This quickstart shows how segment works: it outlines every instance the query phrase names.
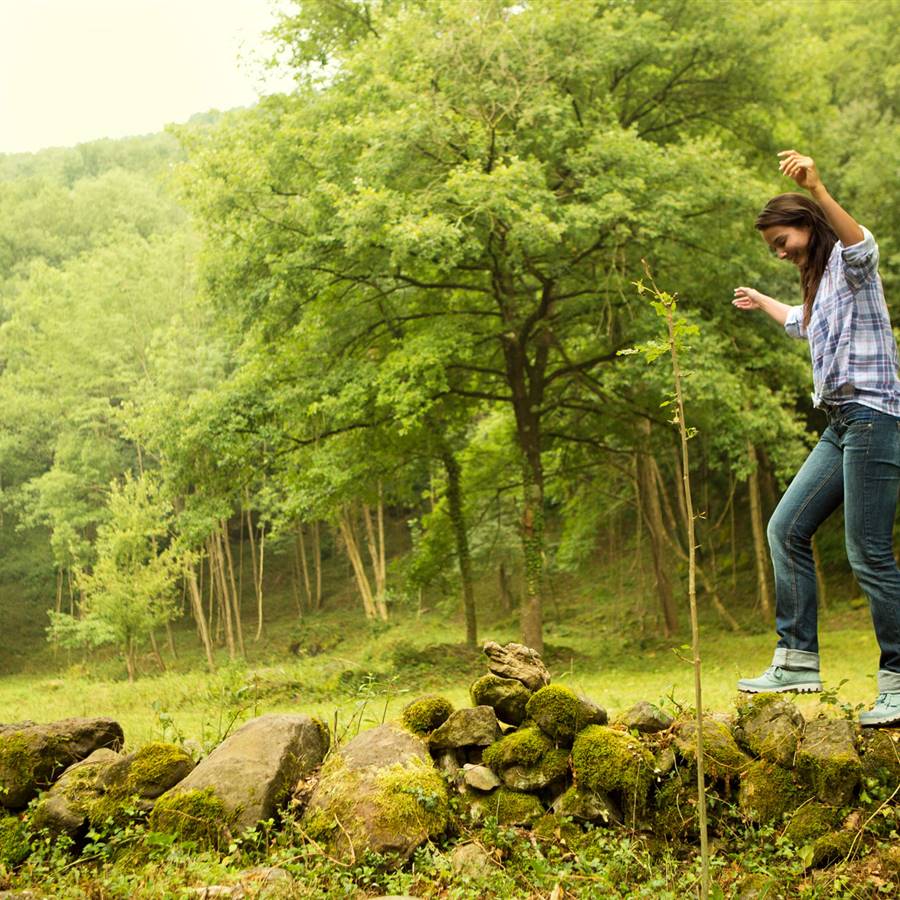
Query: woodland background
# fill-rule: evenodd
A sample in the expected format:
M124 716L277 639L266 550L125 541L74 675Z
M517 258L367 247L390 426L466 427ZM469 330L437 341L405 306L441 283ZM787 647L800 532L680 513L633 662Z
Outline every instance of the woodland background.
M376 631L432 616L447 643L476 645L489 623L516 621L520 639L541 649L547 622L580 621L586 633L609 626L619 637L678 642L686 631L686 529L670 369L621 352L660 334L660 319L634 287L646 258L660 287L679 294L679 310L696 329L684 357L703 615L716 627L768 633L774 615L764 521L824 422L811 405L809 351L763 318L732 309L732 289L742 283L799 303L796 271L769 256L752 223L767 197L792 188L777 172L776 151L792 146L814 155L830 190L880 241L882 277L892 313L900 285L897 106L900 87L900 6L892 1L783 3L706 0L303 0L277 29L297 79L293 93L266 97L254 108L201 114L167 133L0 158L0 626L5 674L110 660L133 680L176 652L210 668L259 652L316 654L352 619ZM857 600L836 519L816 540L823 603L854 605Z

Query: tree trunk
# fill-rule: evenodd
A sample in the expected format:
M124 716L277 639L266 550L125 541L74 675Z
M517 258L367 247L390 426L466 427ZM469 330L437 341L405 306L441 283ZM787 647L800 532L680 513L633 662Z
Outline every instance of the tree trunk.
M387 621L388 617L385 599L386 581L386 573L382 565L384 557L383 546L379 547L378 538L375 531L369 506L363 502L362 507L363 518L366 531L367 544L375 582L374 600L377 613L380 619ZM380 490L379 485L379 517L381 505ZM383 526L381 536L383 542Z
M151 628L149 632L149 637L153 653L156 659L161 672L166 672L166 666L159 649L154 630Z
M265 548L265 529L260 525L258 579L256 585L257 607L257 628L255 637L255 641L259 641L261 637L263 627L264 601L263 585L264 567L265 558L264 554Z
M313 559L315 570L315 583L316 587L314 608L318 612L322 606L322 565L321 532L320 523L318 519L313 522Z
M669 637L678 630L679 624L670 575L671 561L666 559L665 547L666 543L665 531L656 478L653 469L655 463L647 453L639 451L636 455L640 514L646 525L649 536L658 598L663 617L665 637ZM650 422L645 420L643 430L649 444Z
M542 606L542 588L544 553L544 501L542 484L534 475L541 476L541 472L535 473L527 462L524 467L523 506L521 522L525 575L525 593L521 609L521 630L524 644L539 653L543 653Z
M477 625L471 559L462 497L461 478L461 468L458 461L448 445L443 444L441 448L441 457L447 476L447 494L449 514L454 530L457 557L462 584L463 604L466 626L466 644L473 649L477 648Z
M236 649L232 616L232 607L229 599L224 569L224 562L218 548L218 534L214 533L207 539L207 549L209 554L211 589L215 586L215 594L218 600L219 618L223 625L225 641L229 656L232 660L236 658Z
M762 515L759 478L758 474L759 460L754 445L748 439L747 448L751 469L748 481L751 521L758 592L762 613L768 623L773 619L773 612L769 576L771 565L769 561Z
M204 612L202 595L193 567L186 570L185 576L187 581L193 614L207 658L208 667L210 671L215 671L215 666L212 643L206 616Z
M136 674L136 651L134 639L129 636L125 642L125 657L128 679L129 683L134 683Z
M233 616L238 647L242 656L246 655L242 629L241 608L241 600L235 577L233 561L228 532L227 521L223 519L221 523L221 532L220 543L223 548L226 562L230 588L230 595L233 607Z
M364 613L369 620L377 617L376 607L370 583L365 570L348 508L344 507L340 513L338 521L339 528L363 603Z
M299 522L297 528L297 539L296 543L298 560L299 560L306 600L306 607L309 609L313 608L314 604L306 548L303 523Z
M498 575L499 589L502 609L506 613L511 613L515 602L514 595L509 582L509 576L506 570L505 564L502 560L498 569Z

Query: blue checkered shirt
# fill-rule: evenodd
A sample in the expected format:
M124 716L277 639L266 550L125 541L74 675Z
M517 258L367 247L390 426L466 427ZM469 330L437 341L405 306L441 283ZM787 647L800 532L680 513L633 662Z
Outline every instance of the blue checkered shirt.
M898 378L898 355L878 270L879 252L872 234L863 227L864 240L846 248L840 241L835 244L817 291L808 327L803 327L803 306L791 307L785 322L785 331L793 338L808 338L813 366L813 404L857 402L900 418L900 382Z

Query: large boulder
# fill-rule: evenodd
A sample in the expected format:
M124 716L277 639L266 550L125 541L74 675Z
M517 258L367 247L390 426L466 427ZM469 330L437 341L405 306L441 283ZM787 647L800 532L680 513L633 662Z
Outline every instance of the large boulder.
M489 661L489 671L502 677L515 679L521 682L533 692L550 683L550 675L537 651L518 643L508 643L504 647L493 641L485 642L483 650Z
M444 750L456 750L471 747L486 747L497 740L501 733L495 711L486 705L457 710L438 728L429 736L429 745L433 752Z
M564 780L568 772L568 752L556 747L551 739L537 727L527 727L510 733L486 749L483 755L484 763L497 773L508 788L521 792L537 791Z
M367 850L393 857L398 862L405 862L421 844L446 830L449 820L449 799L445 781L432 764L425 743L409 732L390 725L382 725L360 734L325 764L302 817L302 827L309 836L327 848L331 854L344 859L361 859Z
M739 706L737 723L734 734L738 743L754 755L785 767L791 766L802 736L805 723L802 715L793 703L777 694L748 695Z
M198 809L218 811L219 805L226 811L229 827L239 831L271 818L287 800L294 785L320 765L329 747L328 730L322 723L306 715L286 714L268 714L250 721L228 738L173 788L162 795L155 808L153 822L163 830L180 833L184 830L178 826L179 818L195 817Z
M525 707L533 693L519 680L489 673L475 681L470 688L470 693L473 703L477 706L490 706L500 721L516 726L523 722L526 714Z
M796 769L821 802L834 806L848 805L852 802L862 776L861 760L856 749L856 731L851 723L844 719L832 719L821 716L807 723L803 739L796 755Z
M45 829L54 836L63 835L76 838L85 826L91 806L100 798L102 793L98 784L99 776L103 770L121 757L115 752L107 748L102 748L95 751L86 758L67 768L49 790L40 799L35 806L32 815L32 826L37 830Z
M4 726L0 733L0 806L12 809L21 809L42 790L50 785L60 773L69 766L86 758L97 749L106 748L117 750L123 745L124 738L121 726L111 718L73 718L44 724L26 723Z
M527 703L526 710L527 716L558 744L570 748L576 734L589 725L602 725L607 723L607 712L593 702L577 695L570 688L560 685L548 685L535 692Z

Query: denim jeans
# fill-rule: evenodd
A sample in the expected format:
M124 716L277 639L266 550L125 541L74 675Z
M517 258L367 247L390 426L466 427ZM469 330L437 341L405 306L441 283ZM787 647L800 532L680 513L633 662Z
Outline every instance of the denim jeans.
M893 553L893 527L900 481L900 419L854 402L832 407L827 428L787 489L768 524L768 537L775 573L777 649L774 663L791 668L818 669L817 594L811 539L821 523L843 503L847 555L855 577L868 598L880 653L879 690L900 691L900 574Z

